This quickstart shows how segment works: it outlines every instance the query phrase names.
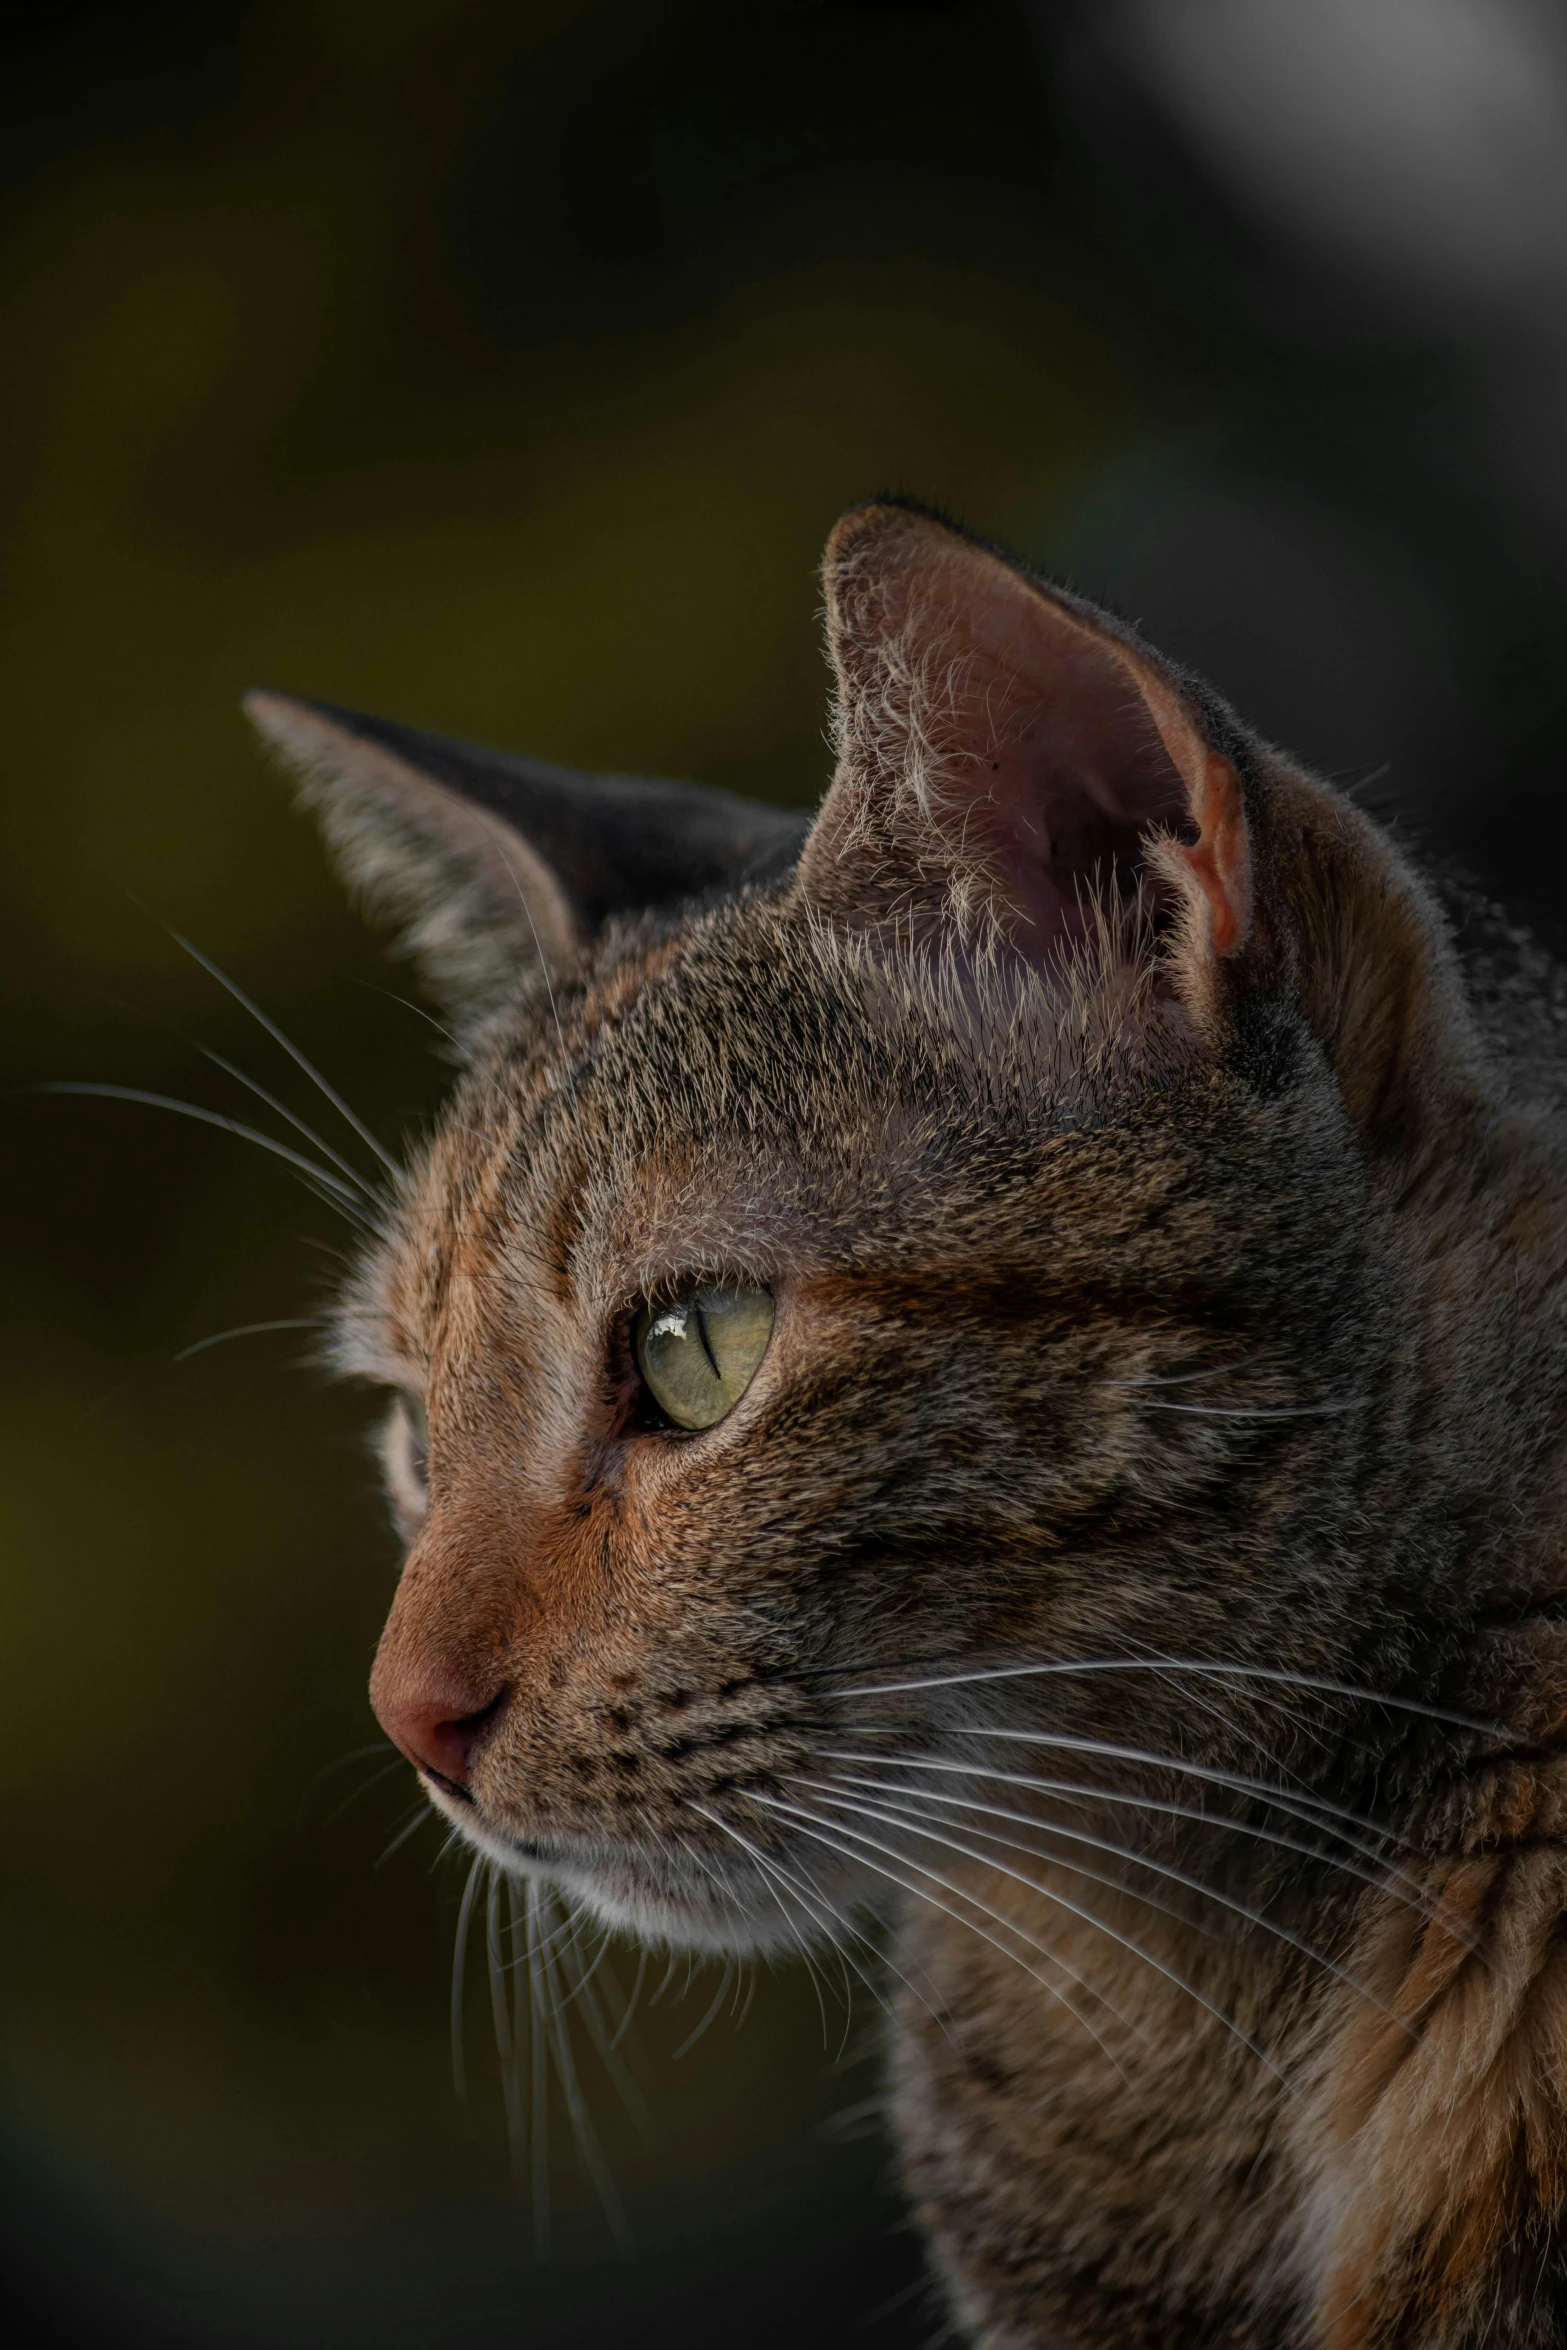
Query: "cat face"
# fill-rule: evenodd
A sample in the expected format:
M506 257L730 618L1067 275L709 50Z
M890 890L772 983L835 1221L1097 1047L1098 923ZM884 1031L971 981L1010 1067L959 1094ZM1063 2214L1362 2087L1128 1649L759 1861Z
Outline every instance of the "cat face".
M1311 1018L1334 926L1290 901L1300 837L1269 822L1289 778L1263 777L1239 732L1130 640L925 516L886 506L849 518L828 558L842 759L804 848L790 819L685 788L592 783L268 698L258 714L305 761L359 876L398 906L465 1033L466 1071L343 1303L342 1367L388 1387L387 1481L409 1552L371 1685L379 1718L462 1834L512 1868L541 1870L638 1932L736 1948L801 1939L905 1881L897 1835L839 1828L827 1789L874 1765L933 1772L978 1728L1053 1741L1091 1781L1127 1701L1092 1673L1052 1679L1052 1661L1238 1654L1332 1664L1359 1601L1335 1563L1360 1438L1349 1407L1385 1322L1363 1271L1378 1133L1339 1080L1333 1046L1365 1011L1340 983L1331 1038ZM1165 1700L1149 1681L1141 1744Z

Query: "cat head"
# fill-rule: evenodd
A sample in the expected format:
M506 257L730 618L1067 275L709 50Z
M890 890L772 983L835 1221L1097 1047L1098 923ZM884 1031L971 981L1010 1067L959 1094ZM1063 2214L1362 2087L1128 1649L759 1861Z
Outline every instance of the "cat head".
M390 1391L386 1476L408 1555L374 1671L376 1711L440 1808L484 1851L551 1876L639 1931L732 1946L808 1937L906 1875L904 1830L855 1828L848 1789L941 1791L987 1735L1124 1737L1129 1703L1149 1744L1166 1687L1055 1667L1197 1654L1332 1668L1371 1603L1334 1563L1366 1433L1357 1402L1391 1336L1378 1218L1475 1095L1474 1060L1439 925L1420 888L1364 818L1249 735L1219 701L1117 623L921 510L884 500L844 518L826 556L839 766L815 821L689 786L588 778L270 695L253 714L298 766L355 883L394 914L460 1035L463 1067L446 1115L401 1182L341 1307L339 1362ZM1169 1727L1189 1754L1211 1725Z

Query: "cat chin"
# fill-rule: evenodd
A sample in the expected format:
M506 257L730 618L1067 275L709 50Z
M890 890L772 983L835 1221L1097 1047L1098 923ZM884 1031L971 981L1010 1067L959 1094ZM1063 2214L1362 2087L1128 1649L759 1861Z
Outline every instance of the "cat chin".
M555 1883L576 1896L610 1929L646 1944L727 1956L765 1955L784 1952L798 1956L799 1940L786 1933L779 1921L748 1914L737 1900L733 1908L701 1907L628 1885L612 1887L587 1872L546 1870Z
M540 1878L585 1905L605 1926L636 1940L656 1945L730 1956L799 1954L800 1937L777 1912L770 1916L763 1905L753 1915L742 1887L718 1889L706 1881L690 1889L652 1884L646 1864L599 1852L587 1861L542 1843L535 1845L509 1837L482 1823L435 1790L426 1791L471 1845L515 1878Z

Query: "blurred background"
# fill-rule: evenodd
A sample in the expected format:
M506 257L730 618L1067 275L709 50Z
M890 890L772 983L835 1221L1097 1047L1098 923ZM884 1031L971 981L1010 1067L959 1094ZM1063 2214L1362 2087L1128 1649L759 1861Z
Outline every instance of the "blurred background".
M541 2259L515 2191L476 1976L464 2105L452 2083L445 2011L460 1877L410 1816L407 1775L384 1775L362 1686L396 1564L363 1445L368 1406L301 1367L308 1332L216 1333L318 1314L344 1239L281 1163L215 1130L126 1103L24 1092L55 1078L146 1088L288 1132L202 1053L234 1059L300 1114L330 1114L272 1042L168 934L213 956L390 1137L428 1113L444 1082L431 1034L245 738L236 697L263 682L578 764L691 776L769 798L810 801L826 777L815 561L836 512L881 486L933 498L1130 615L1278 737L1557 932L1567 907L1560 749L1567 712L1567 21L1555 0L957 0L898 5L667 0L49 0L0 13L3 665L4 1410L0 1412L0 2293L13 2342L250 2350L518 2344L915 2344L934 2324L874 2113L869 2038L785 1971L683 2053L712 1979L668 1987L632 2055L662 2136L647 2148L592 2077L599 2124L637 2242L623 2258L554 2115L555 2240Z

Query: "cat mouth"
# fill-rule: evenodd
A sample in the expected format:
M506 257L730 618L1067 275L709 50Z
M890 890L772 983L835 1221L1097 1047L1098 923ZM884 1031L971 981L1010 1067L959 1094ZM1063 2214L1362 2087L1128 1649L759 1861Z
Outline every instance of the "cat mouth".
M562 1890L581 1899L608 1925L637 1937L666 1938L688 1946L729 1951L787 1946L791 1936L772 1917L765 1883L693 1860L688 1868L667 1848L593 1835L521 1833L491 1815L474 1792L425 1765L418 1772L428 1798L474 1848L503 1870L546 1877Z
M504 1866L513 1865L579 1878L608 1874L620 1876L654 1868L651 1855L644 1856L634 1847L618 1847L587 1837L519 1834L488 1816L473 1793L426 1767L419 1772L427 1793L438 1810L445 1812L468 1840Z
M597 1839L518 1834L487 1819L471 1795L459 1806L433 1786L432 1799L460 1828L467 1841L503 1870L548 1878L559 1889L582 1900L609 1926L637 1937L667 1939L686 1946L727 1951L772 1948L788 1941L773 1922L758 1888L718 1880L714 1873L672 1865L672 1855L632 1843L609 1844Z

